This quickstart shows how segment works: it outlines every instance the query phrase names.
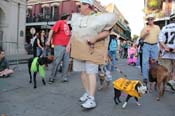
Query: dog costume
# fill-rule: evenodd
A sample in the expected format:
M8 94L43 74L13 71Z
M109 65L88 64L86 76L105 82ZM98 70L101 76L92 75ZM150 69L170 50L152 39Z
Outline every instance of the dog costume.
M45 78L45 74L44 65L39 65L38 61L38 57L35 57L32 63L31 68L31 72L39 72L40 76L43 78Z
M140 98L142 96L137 92L139 91L136 91L135 87L137 83L142 83L140 81L136 80L129 80L125 78L122 77L118 79L113 82L113 87L117 89L122 91L127 94L134 97Z

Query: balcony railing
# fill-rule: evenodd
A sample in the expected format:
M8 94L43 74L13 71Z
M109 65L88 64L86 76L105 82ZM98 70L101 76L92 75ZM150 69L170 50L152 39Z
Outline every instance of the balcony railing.
M42 22L55 21L59 20L59 16L57 15L56 17L56 15L52 17L50 16L42 16L39 15L35 16L27 16L26 18L26 22L29 23L38 22ZM51 17L51 18L50 19L50 17Z

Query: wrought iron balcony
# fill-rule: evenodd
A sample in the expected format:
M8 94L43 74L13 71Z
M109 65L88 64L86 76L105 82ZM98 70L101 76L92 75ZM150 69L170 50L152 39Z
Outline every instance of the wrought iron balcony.
M40 16L42 15L39 15L35 16L28 16L26 17L26 21L27 23L40 22L44 22L53 21L57 21L59 18L59 16L57 15L52 16L48 15Z

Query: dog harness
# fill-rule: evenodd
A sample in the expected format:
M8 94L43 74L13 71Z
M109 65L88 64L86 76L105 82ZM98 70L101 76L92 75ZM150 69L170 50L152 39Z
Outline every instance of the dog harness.
M140 81L136 80L129 80L125 78L122 77L114 81L113 82L113 86L114 88L124 92L125 93L131 96L139 98L142 97L140 95L135 88L135 87L137 83L142 83Z
M44 66L40 65L39 65L38 61L38 57L35 57L33 61L32 60L31 70L30 68L31 72L39 72L40 75L43 79L45 77L45 73Z

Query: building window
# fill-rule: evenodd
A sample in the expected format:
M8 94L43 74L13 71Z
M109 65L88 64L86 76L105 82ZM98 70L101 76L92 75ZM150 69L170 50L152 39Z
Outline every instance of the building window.
M32 9L28 8L27 11L27 15L33 16L32 15Z
M54 21L58 20L59 14L59 6L52 6L51 9L51 17L53 21Z
M26 22L32 22L32 9L28 8L26 12L27 16L26 17Z
M49 9L49 7L43 7L41 10L42 15L44 20L46 21L46 20L50 14Z

